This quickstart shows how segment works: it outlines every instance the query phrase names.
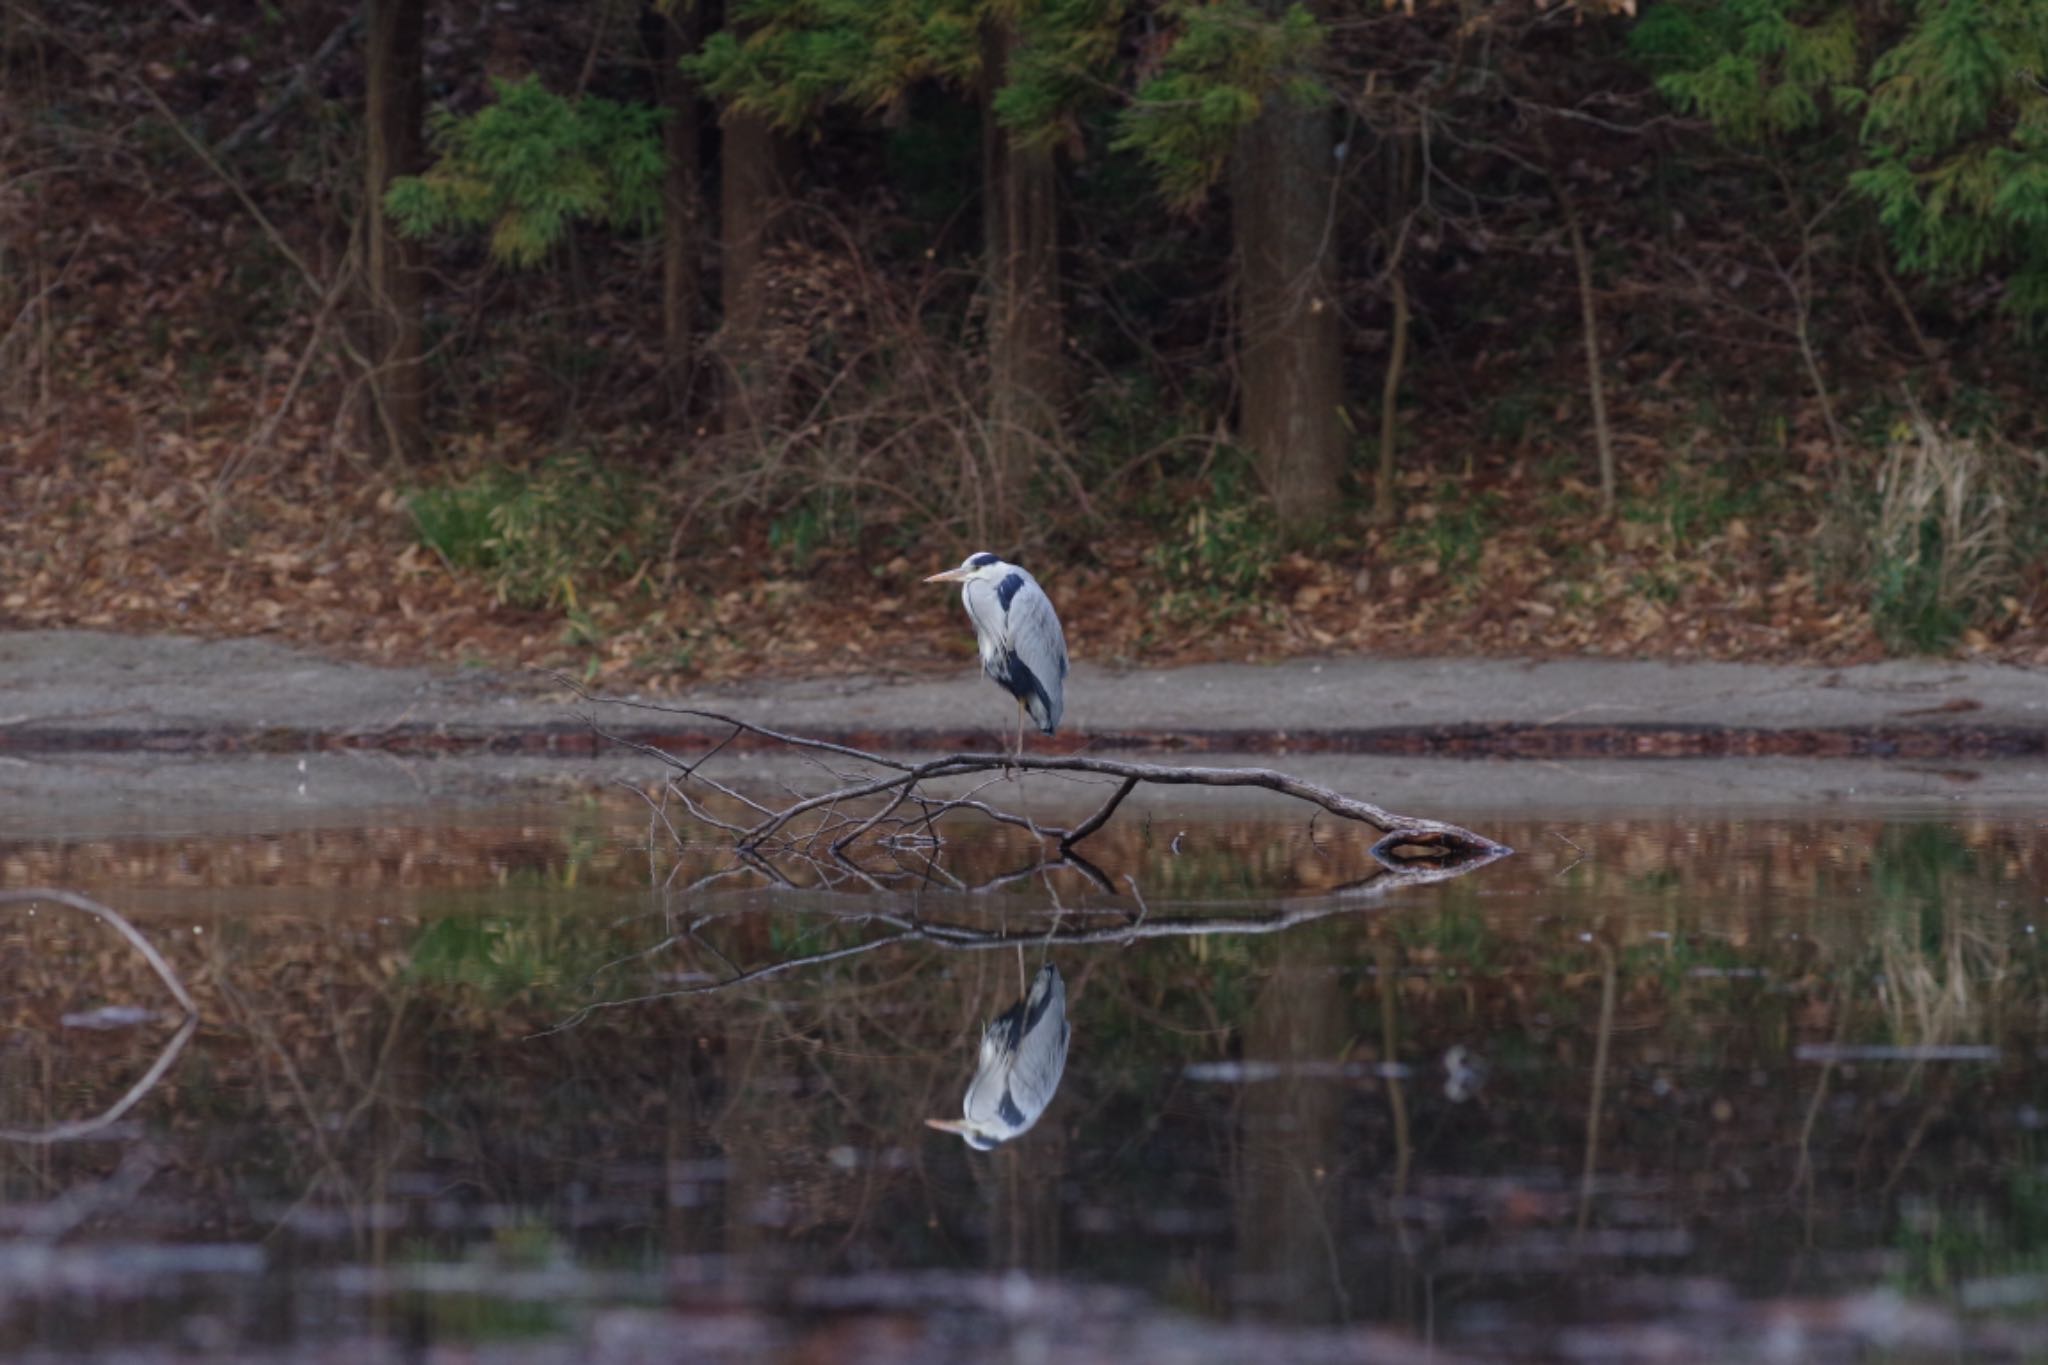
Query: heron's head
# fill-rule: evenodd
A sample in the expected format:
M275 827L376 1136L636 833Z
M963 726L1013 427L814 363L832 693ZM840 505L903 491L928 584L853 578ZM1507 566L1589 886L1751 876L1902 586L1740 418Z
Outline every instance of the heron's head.
M926 1119L927 1126L937 1130L958 1134L971 1147L980 1151L990 1151L1001 1145L1003 1139L964 1120Z
M985 551L972 554L958 567L928 576L924 582L964 582L983 577L992 577L1002 574L1010 567L997 555Z

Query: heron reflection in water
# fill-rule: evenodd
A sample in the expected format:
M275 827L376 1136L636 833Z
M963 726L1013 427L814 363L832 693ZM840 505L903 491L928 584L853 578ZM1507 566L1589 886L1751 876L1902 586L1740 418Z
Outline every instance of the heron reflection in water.
M982 1038L977 1068L963 1099L964 1118L957 1120L927 1119L929 1127L958 1134L972 1147L985 1152L1026 1133L1046 1110L1062 1078L1070 1036L1064 984L1057 967L1049 962L1040 968L1024 997L987 1025Z

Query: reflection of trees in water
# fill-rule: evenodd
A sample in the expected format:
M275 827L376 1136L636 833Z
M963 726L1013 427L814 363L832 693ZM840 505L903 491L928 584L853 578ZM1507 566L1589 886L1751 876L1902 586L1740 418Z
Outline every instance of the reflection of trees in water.
M1155 889L1111 841L1090 850L1119 897L1070 872L1034 877L983 895L928 881L909 912L875 893L716 892L673 911L613 894L391 897L298 892L230 914L193 901L176 917L122 905L185 980L206 1022L186 1056L128 1117L167 1155L133 1202L99 1215L148 1236L224 1242L271 1237L280 1257L401 1265L427 1258L672 1266L685 1295L701 1256L734 1251L769 1273L875 1266L1033 1265L1134 1281L1184 1302L1230 1308L1249 1279L1281 1266L1300 1312L1420 1320L1476 1297L1510 1301L1627 1268L1736 1274L1767 1287L1805 1266L1903 1244L1919 1282L2021 1268L2036 1254L2026 1106L2040 1106L2032 1059L2048 1037L2048 993L2029 916L2048 891L2048 831L1990 820L1933 828L1822 820L1794 826L1570 824L1580 862L1532 827L1501 832L1533 853L1464 878L1353 903L1307 899L1206 915ZM89 1032L54 1021L145 992L147 969L106 950L94 925L10 926L3 1123L23 1127L119 1096L166 1027ZM924 1133L922 1119L957 1104L967 1046L994 1005L1015 994L1015 947L1055 932L1076 1026L1063 1093L1025 1141L984 1157ZM121 1146L93 1143L9 1156L0 1195L26 1203L120 1173ZM596 994L649 993L850 947L860 950L715 990L592 1015L576 1028L536 1037ZM1806 1045L1917 1046L1946 1040L1997 1048L1985 1063L1800 1061ZM1443 1094L1441 1057L1454 1044L1482 1052L1491 1068L1477 1099ZM1239 1085L1189 1078L1190 1062L1317 1062ZM1590 1117L1599 1137L1584 1236L1574 1242ZM1597 1114L1592 1069L1604 1033L1608 1054Z

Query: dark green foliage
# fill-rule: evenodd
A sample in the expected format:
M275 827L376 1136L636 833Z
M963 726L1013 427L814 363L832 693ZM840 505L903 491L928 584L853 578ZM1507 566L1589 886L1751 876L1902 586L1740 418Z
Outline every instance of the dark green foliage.
M1673 549L1688 550L1721 533L1732 520L1758 515L1776 489L1766 473L1755 469L1727 470L1712 464L1698 465L1679 462L1668 467L1653 493L1625 500L1620 513L1626 520L1664 526Z
M1854 109L1863 101L1863 91L1854 83L1860 62L1854 10L1844 5L1803 3L1799 0L1731 0L1727 3L1685 0L1653 6L1631 35L1631 48L1656 78L1660 90L1683 108L1707 117L1724 133L1741 142L1755 142L1816 127L1829 107Z
M944 111L933 111L933 117L918 117L923 100L912 100L912 117L890 132L882 145L887 177L918 226L908 244L915 250L923 248L933 230L950 221L971 203L978 202L980 145L978 125L968 119L944 117Z
M1153 171L1167 199L1184 207L1199 199L1222 174L1237 133L1255 119L1268 99L1287 98L1311 104L1327 100L1328 94L1314 73L1313 62L1322 45L1322 31L1312 13L1296 4L1275 18L1248 0L1223 0L1214 4L1179 3L1165 6L1166 15L1181 25L1180 35L1166 56L1159 74L1143 82L1123 117L1117 145L1137 152Z
M1943 1192L1913 1204L1897 1230L1896 1243L1903 1261L1896 1275L1909 1293L1955 1294L1972 1280L1988 1283L2037 1282L2048 1263L2048 1183L2035 1163L2017 1163L2006 1177L1997 1200Z
M894 104L911 85L928 79L961 86L972 81L980 69L979 6L958 0L749 0L731 7L728 26L708 38L701 52L682 64L724 106L766 117L785 130L801 129L834 104L874 114Z
M1073 116L1113 87L1119 0L1054 0L1025 7L971 0L754 0L735 9L733 25L713 35L683 66L726 106L764 116L786 131L808 126L830 106L872 115L895 107L916 84L929 82L965 91L982 76L984 31L992 23L1012 29L1004 86L993 101L998 118L1026 144L1060 141L1073 134Z
M1404 556L1431 558L1454 584L1470 581L1499 520L1499 498L1491 493L1474 495L1448 481L1437 488L1430 504L1433 514L1401 525L1393 535L1393 545Z
M768 532L769 547L785 555L793 566L800 569L806 567L814 555L827 546L855 541L859 533L861 520L857 506L843 490L828 488L812 492L795 506L771 522Z
M387 197L388 209L406 234L420 238L452 230L489 229L492 256L513 265L536 265L577 220L644 229L658 220L663 160L659 130L665 111L587 96L571 101L547 91L536 77L521 82L496 82L497 101L466 118L439 111L431 129L439 159L424 175L397 179Z
M992 101L997 118L1024 146L1066 141L1075 135L1077 114L1101 103L1105 91L1113 89L1117 79L1117 21L1122 5L1118 0L1049 0L1043 5L1028 8L1019 21L1019 39L1011 56L1005 86Z
M574 606L591 586L626 575L641 557L642 541L651 527L653 505L632 479L580 453L552 457L532 471L495 465L457 484L411 491L406 500L423 542L454 566L486 572L501 599L522 606Z
M1873 164L1850 178L1876 204L1905 267L1934 276L1968 275L2005 260L2012 263L2003 305L2036 328L2048 317L2048 84L2048 9L2030 0L1966 0L1923 6L1921 20L1900 43L1877 59L1871 72L1874 86L1862 133Z
M1209 474L1207 495L1191 501L1176 499L1173 522L1161 528L1156 542L1146 554L1171 585L1166 615L1192 618L1228 613L1251 603L1260 595L1281 555L1280 538L1268 503L1258 496L1250 464L1241 451L1224 451Z
M1799 0L1672 0L1651 9L1632 35L1632 48L1668 98L1705 117L1737 143L1772 143L1800 134L1853 131L1866 165L1844 168L1848 184L1875 207L1902 267L1930 277L1954 279L2001 266L2010 268L2002 305L2029 328L2048 320L2048 60L2048 9L2031 0L1945 0L1908 7Z
M1872 619L1888 651L1899 654L1938 653L1953 645L1969 622L1967 612L1943 593L1939 570L1943 540L1939 523L1929 517L1914 527L1915 542L1910 554L1880 559L1872 571Z

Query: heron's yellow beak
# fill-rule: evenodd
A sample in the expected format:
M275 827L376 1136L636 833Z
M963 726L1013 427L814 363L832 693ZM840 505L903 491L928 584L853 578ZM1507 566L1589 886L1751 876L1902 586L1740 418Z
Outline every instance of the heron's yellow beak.
M970 1125L964 1120L949 1120L932 1118L925 1120L926 1126L940 1131L958 1134L963 1134L970 1131Z
M954 582L963 581L972 571L964 567L958 567L927 576L923 581L927 583L940 582Z

